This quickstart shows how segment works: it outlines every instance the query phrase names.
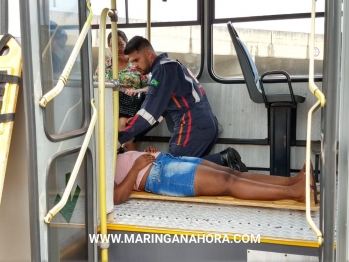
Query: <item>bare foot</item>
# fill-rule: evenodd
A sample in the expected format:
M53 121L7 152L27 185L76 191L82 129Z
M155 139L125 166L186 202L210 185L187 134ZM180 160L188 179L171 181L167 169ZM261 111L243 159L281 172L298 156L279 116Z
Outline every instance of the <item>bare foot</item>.
M292 186L292 190L294 193L294 200L298 201L299 202L305 202L306 198L306 193L305 189L306 177L303 172L300 178L300 181Z
M296 176L292 177L292 180L291 185L297 184L298 183L302 180L305 174L305 163L303 167L300 171Z

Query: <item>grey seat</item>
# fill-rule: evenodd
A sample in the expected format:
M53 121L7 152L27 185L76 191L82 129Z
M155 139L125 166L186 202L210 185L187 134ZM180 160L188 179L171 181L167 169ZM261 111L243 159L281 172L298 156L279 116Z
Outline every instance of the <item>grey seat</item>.
M227 25L230 36L236 51L241 68L251 100L256 103L263 103L268 110L268 138L270 146L270 173L285 176L290 176L290 146L295 143L296 138L296 134L295 130L296 126L296 116L297 104L305 102L305 97L297 95L294 95L289 74L285 71L280 70L271 71L263 73L260 78L255 64L247 48L238 35L231 22L228 22ZM271 75L284 75L288 84L289 94L266 94L264 89L263 82L264 78Z
M246 46L241 40L238 35L231 22L227 22L228 30L235 48L237 55L248 90L249 95L252 101L256 103L265 103L265 106L268 107L275 103L292 103L292 106L295 106L295 103L302 103L305 101L305 97L293 94L290 76L286 71L270 71L262 74L259 79L258 71L254 62ZM286 78L288 83L290 94L266 94L264 90L263 83L263 78L268 75L284 75Z

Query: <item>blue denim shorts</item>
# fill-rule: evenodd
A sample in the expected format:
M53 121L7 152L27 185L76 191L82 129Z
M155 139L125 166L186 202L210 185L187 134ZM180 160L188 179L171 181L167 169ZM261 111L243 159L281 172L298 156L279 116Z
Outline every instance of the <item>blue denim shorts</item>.
M195 196L194 185L194 181L196 169L198 165L202 162L202 158L190 157L175 157L168 153L160 153L160 154L155 161L149 173L147 180L146 179L145 191L157 194L172 196Z

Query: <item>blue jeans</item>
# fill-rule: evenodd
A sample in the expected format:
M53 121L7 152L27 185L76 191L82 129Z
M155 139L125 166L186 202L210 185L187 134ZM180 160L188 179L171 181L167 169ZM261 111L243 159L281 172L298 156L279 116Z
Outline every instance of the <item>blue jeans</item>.
M194 180L197 166L202 162L202 158L190 157L175 157L168 153L161 153L154 162L147 179L145 187L145 191L157 194L172 196L195 196L194 185Z

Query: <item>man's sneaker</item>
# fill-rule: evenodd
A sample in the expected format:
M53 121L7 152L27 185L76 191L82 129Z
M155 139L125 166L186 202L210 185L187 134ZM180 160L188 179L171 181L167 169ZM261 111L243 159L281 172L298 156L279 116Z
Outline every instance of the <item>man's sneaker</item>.
M221 152L220 151L221 156L222 164L231 168L232 169L242 172L247 172L248 170L245 164L241 161L241 157L239 153L234 149L230 147L229 147Z

